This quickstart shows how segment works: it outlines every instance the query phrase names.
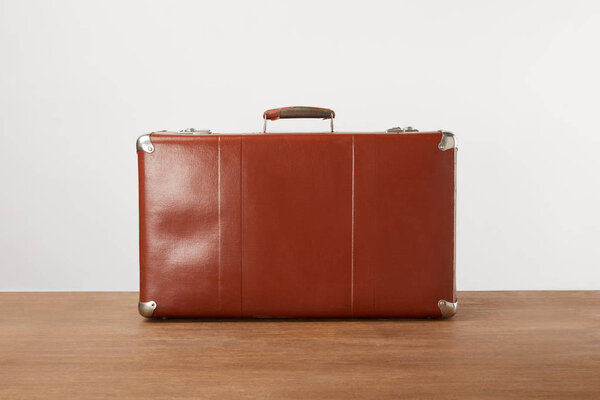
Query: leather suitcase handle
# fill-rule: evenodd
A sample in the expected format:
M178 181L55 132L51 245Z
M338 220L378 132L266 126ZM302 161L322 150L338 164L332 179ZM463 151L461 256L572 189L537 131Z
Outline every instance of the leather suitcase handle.
M293 107L285 107L266 110L263 114L264 122L263 133L266 133L267 120L269 120L303 118L330 119L331 121L331 132L334 132L333 125L333 120L335 117L335 112L331 109L314 107L300 106L295 106Z
M335 117L335 113L332 109L314 107L298 106L293 107L287 107L271 109L264 112L263 117L269 120L301 118L310 118L329 119Z

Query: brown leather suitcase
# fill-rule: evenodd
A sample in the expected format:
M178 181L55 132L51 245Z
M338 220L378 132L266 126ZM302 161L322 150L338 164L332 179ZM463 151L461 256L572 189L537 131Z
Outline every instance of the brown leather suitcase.
M208 131L157 132L141 136L137 142L139 170L140 250L140 292L139 313L145 317L448 317L454 315L457 305L455 287L455 216L456 152L454 134L445 131L419 132L410 128L391 128L387 132L343 133L333 131L334 111L313 107L289 107L265 111L265 132L253 134L215 134ZM266 121L281 118L331 118L331 133L266 133Z

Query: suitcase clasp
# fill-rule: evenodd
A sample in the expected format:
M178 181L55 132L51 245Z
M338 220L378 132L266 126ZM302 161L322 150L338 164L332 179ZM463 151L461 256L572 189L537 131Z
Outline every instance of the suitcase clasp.
M404 133L419 132L418 130L410 126L408 126L404 128L400 127L395 127L387 129L386 133Z
M208 134L212 134L213 133L209 130L199 130L192 128L187 128L189 129L185 129L178 132L183 133L184 133L196 135Z

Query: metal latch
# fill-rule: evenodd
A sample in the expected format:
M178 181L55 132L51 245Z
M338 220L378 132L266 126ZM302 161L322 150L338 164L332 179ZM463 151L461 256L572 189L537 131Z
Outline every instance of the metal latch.
M193 128L189 128L187 129L181 130L180 133L184 133L196 135L211 134L213 133L209 130L198 130Z
M413 128L413 127L408 126L404 128L400 127L395 127L391 128L386 131L388 133L404 133L419 132L418 130Z

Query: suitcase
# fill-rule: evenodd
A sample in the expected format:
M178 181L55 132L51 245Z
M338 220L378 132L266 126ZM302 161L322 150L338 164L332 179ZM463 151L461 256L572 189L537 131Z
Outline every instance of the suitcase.
M141 136L137 141L139 180L140 297L138 308L143 317L451 317L457 309L455 285L455 218L456 152L454 135L446 131L420 132L411 128L392 128L385 132L345 133L333 131L334 112L329 109L310 107L288 107L265 111L263 132L251 134L215 134L208 131L155 132ZM331 133L267 133L267 121L281 118L318 118L331 120Z

